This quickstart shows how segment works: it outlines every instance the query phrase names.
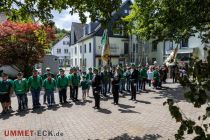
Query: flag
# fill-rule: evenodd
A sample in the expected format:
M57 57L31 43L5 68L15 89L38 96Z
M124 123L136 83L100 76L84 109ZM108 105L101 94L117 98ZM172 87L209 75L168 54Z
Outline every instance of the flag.
M167 65L171 64L175 62L178 50L178 46L176 46L176 47L167 58L165 61L166 65Z
M104 31L101 41L102 50L101 57L104 65L106 65L108 62L110 54L110 48L109 39L107 33L107 29L105 30Z

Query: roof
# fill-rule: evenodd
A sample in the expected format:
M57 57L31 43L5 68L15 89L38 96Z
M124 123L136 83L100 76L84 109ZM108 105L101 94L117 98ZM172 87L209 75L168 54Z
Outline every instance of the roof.
M71 30L71 45L75 44L77 41L78 40L83 36L83 28L86 24L79 23L73 22L72 21Z

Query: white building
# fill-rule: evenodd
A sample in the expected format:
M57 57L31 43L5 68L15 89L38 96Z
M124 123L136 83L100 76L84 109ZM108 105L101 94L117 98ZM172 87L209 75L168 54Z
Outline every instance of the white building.
M69 66L70 64L70 40L68 36L66 36L58 42L52 47L51 54L57 56L59 60L59 65L62 66Z
M178 44L177 60L177 62L188 62L190 57L196 57L205 61L207 56L207 52L205 52L203 48L206 46L208 46L208 44L202 43L200 37L199 39L198 34L194 35L196 36L192 36L188 39L184 39L179 43L177 44L173 41L166 41L158 42L150 40L149 43L149 49L148 58L151 65L154 61L157 61L157 64L162 65L165 61L165 60L176 47Z
M102 66L101 53L102 51L101 40L104 30L100 23L98 22L90 22L92 23L81 25L83 24L77 23L72 23L71 30L71 44L70 48L71 60L70 62L71 66L78 66L80 67L85 66L86 68L91 67L97 66ZM119 10L114 13L113 14L113 18L110 20L108 28L108 33L111 52L110 59L110 64L113 65L118 65L119 63L124 64L128 62L129 48L129 38L124 29L123 25L118 24L115 24L115 21L119 20L120 18L128 15L129 13L131 2L132 1L128 0L127 1L123 3Z

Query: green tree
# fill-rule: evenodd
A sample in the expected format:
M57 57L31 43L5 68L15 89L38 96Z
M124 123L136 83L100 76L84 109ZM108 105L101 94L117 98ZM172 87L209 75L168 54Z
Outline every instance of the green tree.
M71 9L70 13L72 14L74 13L78 13L83 24L84 22L85 24L87 18L85 15L86 12L90 13L90 15L91 21L95 21L97 18L102 24L106 24L107 22L111 17L112 12L116 10L121 6L119 5L123 2L120 0L20 0L1 0L0 7L0 12L6 12L8 16L9 15L11 19L16 19L19 15L22 19L26 19L32 15L34 18L38 18L39 19L43 22L48 22L53 16L51 13L52 10L56 10L61 11L69 8Z
M33 66L41 61L41 60L45 54L46 50L48 50L50 46L50 42L55 38L54 32L51 27L41 26L37 24L33 23L25 23L7 21L1 24L0 25L0 54L1 58L0 61L0 65L5 65L16 66L20 72L21 70L25 75L27 77L31 74Z
M130 15L123 19L128 22L129 33L134 33L138 36L145 40L154 39L158 41L168 40L172 40L178 43L183 39L186 39L197 34L202 39L202 43L209 43L210 37L210 0L144 0L135 0ZM195 108L199 108L202 106L206 107L206 112L198 117L198 120L192 120L181 110L173 99L169 99L163 104L165 105L167 104L172 117L176 119L176 121L181 123L181 124L175 135L175 139L184 139L184 134L195 134L194 140L210 140L210 134L208 134L208 129L210 125L207 119L210 117L209 93L210 89L210 51L208 47L205 47L205 49L208 53L207 62L202 62L202 60L195 59L191 59L189 64L188 75L181 79L180 80L181 85L186 88L187 92L183 94L187 100L193 104Z

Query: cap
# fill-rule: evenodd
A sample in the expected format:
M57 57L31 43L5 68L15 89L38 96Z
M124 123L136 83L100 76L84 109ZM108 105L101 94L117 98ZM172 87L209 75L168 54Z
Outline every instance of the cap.
M22 72L18 72L17 76L22 76L24 74Z
M46 70L50 70L49 66L48 68L47 66Z
M8 74L4 72L0 75L2 75L2 77L8 76Z
M37 69L33 69L33 72L38 72L38 70Z

